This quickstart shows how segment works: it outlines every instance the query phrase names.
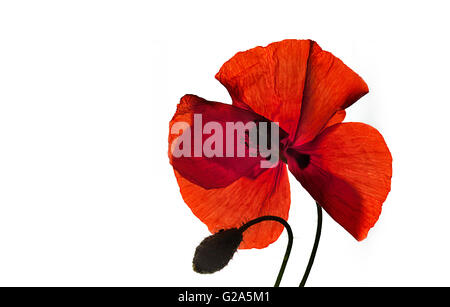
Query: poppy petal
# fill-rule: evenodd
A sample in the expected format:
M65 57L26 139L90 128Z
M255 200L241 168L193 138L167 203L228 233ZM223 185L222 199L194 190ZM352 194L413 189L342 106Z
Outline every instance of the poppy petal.
M251 220L264 215L275 215L287 220L290 204L290 190L286 166L281 163L277 167L269 169L254 179L243 177L224 188L207 190L195 184L184 178L175 169L175 174L179 185L181 194L185 202L196 216L208 227L212 234L222 229L226 229L238 227ZM251 227L244 232L243 241L240 245L239 249L263 248L277 240L283 230L283 226L276 222L270 221L265 221Z
M234 134L233 139L226 136L227 124L240 122L244 125L251 122L256 124L266 119L254 113L231 105L208 101L195 95L185 95L181 100L176 112L170 123L169 146L169 158L172 165L183 177L206 189L221 188L229 185L243 176L254 178L267 169L261 167L262 156L258 155L250 156L250 146L245 146L245 141ZM216 143L213 147L220 147L221 155L206 156L205 150L206 141L217 133ZM205 133L206 125L215 123L215 128L211 129L210 133ZM242 145L244 156L238 156L237 147ZM232 155L228 155L228 145L230 145ZM200 150L196 156L196 145ZM195 143L200 138L200 144ZM197 116L201 114L201 121ZM281 137L286 134L280 133Z
M308 68L303 95L300 118L295 139L294 146L300 145L311 141L326 125L335 114L335 113L348 107L368 92L368 88L363 79L348 67L339 59L328 52L322 50L318 44L313 41L308 60Z
M239 52L222 66L216 77L227 89L233 100L233 104L243 108L250 109L274 122L278 122L281 128L293 137L295 134L299 118L306 74L308 57L311 44L311 40L285 40L280 42L273 43L265 47L257 47L243 52Z
M288 149L287 156L289 169L316 201L327 211L329 215L358 240L363 240L376 222L381 212L382 206L390 190L392 171L392 158L388 148L381 134L374 128L368 125L360 123L344 123L334 125L326 129L311 142L294 149Z
M327 123L323 129L320 131L322 131L331 126L342 122L345 118L346 114L346 111L344 110L338 110L333 116Z
M322 50L316 42L309 40L285 40L280 42L272 43L265 47L257 47L243 52L239 52L223 65L215 77L226 87L236 106L254 111L275 122L279 122L281 128L289 134L291 141L295 141L295 145L300 145L313 139L328 123L335 113L348 107L368 92L368 87L364 81L341 61L330 53Z

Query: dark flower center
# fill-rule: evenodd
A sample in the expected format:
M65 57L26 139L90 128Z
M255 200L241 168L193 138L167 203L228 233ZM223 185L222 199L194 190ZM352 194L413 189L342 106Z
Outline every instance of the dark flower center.
M306 168L309 164L311 159L309 154L305 154L289 148L290 149L287 149L286 153L295 159L298 164L298 165L302 170Z

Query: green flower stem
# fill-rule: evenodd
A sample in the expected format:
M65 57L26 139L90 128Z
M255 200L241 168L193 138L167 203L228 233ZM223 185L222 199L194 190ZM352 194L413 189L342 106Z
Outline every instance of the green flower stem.
M258 223L265 221L275 221L281 223L285 228L288 234L288 239L289 239L285 254L283 260L282 264L279 271L274 287L279 287L282 278L289 258L292 247L293 241L293 234L290 225L283 219L279 217L275 216L262 216L251 221L245 224L241 227L239 229L243 232L252 226Z
M313 264L319 243L321 234L322 224L322 209L318 203L316 202L318 218L317 222L317 226L315 239L308 264L302 279L300 283L299 287L304 287L305 285L310 272Z

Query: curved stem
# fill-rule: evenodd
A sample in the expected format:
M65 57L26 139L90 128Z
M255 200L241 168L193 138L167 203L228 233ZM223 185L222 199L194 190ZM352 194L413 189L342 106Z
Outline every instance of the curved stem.
M308 264L302 279L300 283L299 287L304 287L305 285L311 269L314 262L315 257L319 243L321 234L322 224L322 209L318 203L316 202L318 218L317 222L317 226L315 239L314 243L309 260Z
M289 241L286 250L283 260L282 264L279 271L274 287L279 287L282 278L289 258L292 247L293 241L293 234L290 225L283 219L279 217L275 216L263 216L250 221L239 228L243 232L252 226L260 222L265 221L275 221L281 223L285 228L287 232Z

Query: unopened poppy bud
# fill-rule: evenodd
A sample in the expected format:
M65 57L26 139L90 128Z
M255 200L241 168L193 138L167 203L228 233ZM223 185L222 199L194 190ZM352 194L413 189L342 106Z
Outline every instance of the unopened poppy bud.
M242 230L235 228L226 230L222 230L204 239L196 249L193 261L193 268L196 273L213 273L218 271L225 267L230 261L243 239Z

